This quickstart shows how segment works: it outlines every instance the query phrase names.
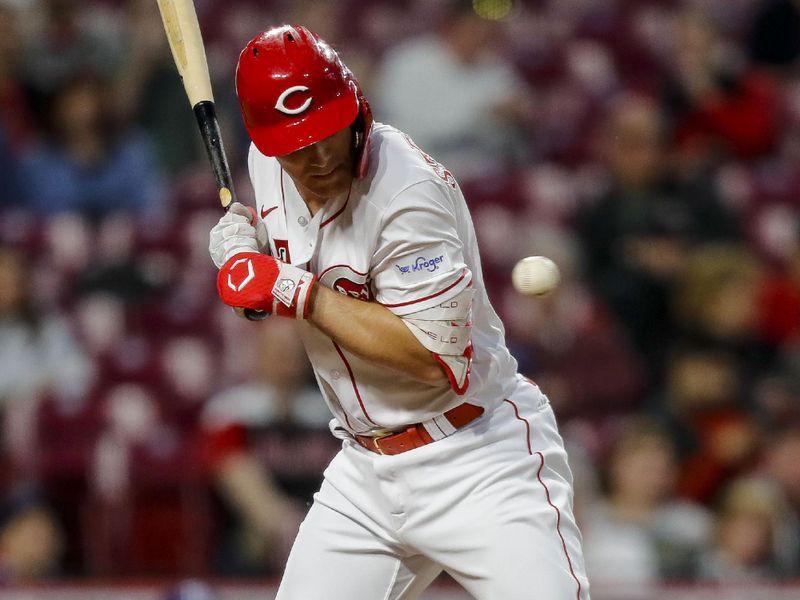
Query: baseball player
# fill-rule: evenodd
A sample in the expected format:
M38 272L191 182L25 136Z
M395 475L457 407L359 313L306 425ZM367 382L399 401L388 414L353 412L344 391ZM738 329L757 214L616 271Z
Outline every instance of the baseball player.
M241 51L235 83L246 128L253 142L249 156L249 171L258 204L256 213L236 204L210 232L210 253L219 270L217 284L221 300L252 319L269 314L296 319L320 388L334 417L329 427L344 444L324 473L324 481L297 536L277 596L279 600L395 600L415 598L444 569L478 600L589 600L589 592L572 505L571 472L548 400L535 384L516 373L518 365L505 346L503 326L487 299L473 227L462 193L450 172L394 127L376 122L355 78L328 44L303 27L280 26L259 34Z

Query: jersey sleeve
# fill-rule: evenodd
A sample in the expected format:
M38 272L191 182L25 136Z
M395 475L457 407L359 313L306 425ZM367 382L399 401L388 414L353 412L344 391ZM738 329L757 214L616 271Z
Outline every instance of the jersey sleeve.
M379 302L396 314L402 316L431 308L456 296L470 284L472 276L465 262L463 245L457 231L457 223L454 204L443 185L433 180L425 180L408 187L396 196L383 214L370 272L374 297Z

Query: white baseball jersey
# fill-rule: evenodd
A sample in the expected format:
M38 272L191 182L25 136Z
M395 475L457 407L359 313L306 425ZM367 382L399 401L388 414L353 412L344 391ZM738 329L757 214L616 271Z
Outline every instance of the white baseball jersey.
M326 206L312 216L289 175L283 171L276 159L262 155L253 145L250 152L249 167L259 214L267 228L272 255L316 274L323 285L361 299L377 301L401 317L447 303L471 285L475 290L472 302L473 357L467 390L460 396L453 388L429 386L397 371L361 360L305 322L301 326L303 340L321 389L330 408L342 426L351 432L363 433L379 429L393 429L432 418L465 401L488 408L503 400L516 384L517 364L505 346L503 326L490 304L484 288L474 230L465 200L452 174L415 146L409 137L391 126L375 123L370 139L368 172L364 178L354 180L348 196Z
M260 216L267 226L272 254L316 274L322 284L360 299L377 301L409 322L450 314L451 305L472 297L472 363L466 390L461 379L451 378L451 387L434 387L355 357L307 323L301 325L304 342L326 401L342 427L354 434L426 421L465 401L485 407L483 416L435 442L395 455L381 455L362 447L345 433L342 448L325 471L324 481L297 536L277 596L278 600L381 598L388 600L415 600L443 568L477 600L590 600L577 529L572 512L572 478L550 404L535 384L520 377L504 342L504 330L484 291L475 236L465 201L453 177L398 130L376 123L370 138L369 170L365 177L354 181L349 196L311 216L293 183L276 161L251 150L249 164ZM466 316L449 323L467 329ZM444 348L448 340L434 342Z

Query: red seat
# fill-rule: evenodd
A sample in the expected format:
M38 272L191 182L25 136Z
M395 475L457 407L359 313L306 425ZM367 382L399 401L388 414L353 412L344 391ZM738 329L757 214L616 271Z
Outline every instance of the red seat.
M207 574L209 569L210 499L207 485L200 475L200 465L191 446L165 432L163 439L150 440L148 446L132 447L128 462L131 466L128 490L118 500L112 501L93 495L87 505L87 517L85 521L85 534L88 541L89 566L94 574L137 576L168 576L178 573L194 576Z

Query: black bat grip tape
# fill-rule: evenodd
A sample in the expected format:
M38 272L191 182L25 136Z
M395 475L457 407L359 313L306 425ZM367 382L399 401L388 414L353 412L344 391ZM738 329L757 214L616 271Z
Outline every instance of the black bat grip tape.
M214 103L210 101L201 101L192 108L195 115L212 169L217 187L220 193L220 199L226 211L233 200L233 186L231 173L225 152Z
M226 212L234 200L231 171L226 157L214 103L210 101L201 101L195 105L193 109L213 172L217 187L220 192L220 199ZM247 319L253 321L260 321L269 316L268 312L245 308L244 313ZM227 193L227 198L223 196Z

